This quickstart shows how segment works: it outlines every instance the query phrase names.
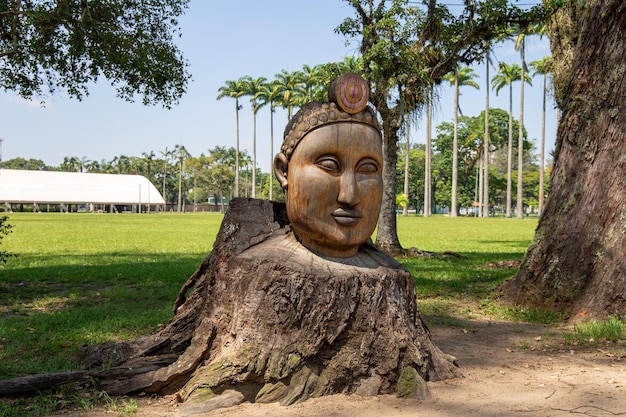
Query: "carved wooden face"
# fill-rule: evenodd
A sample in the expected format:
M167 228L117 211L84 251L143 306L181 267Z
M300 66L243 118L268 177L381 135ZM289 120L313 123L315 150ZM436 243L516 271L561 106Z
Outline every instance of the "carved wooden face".
M297 146L289 162L286 177L279 178L286 191L286 201L287 213L293 229L300 240L306 247L320 254L336 257L352 257L358 250L358 246L366 241L374 231L380 210L383 189L381 137L379 132L371 126L358 123L334 123L319 128L307 134Z

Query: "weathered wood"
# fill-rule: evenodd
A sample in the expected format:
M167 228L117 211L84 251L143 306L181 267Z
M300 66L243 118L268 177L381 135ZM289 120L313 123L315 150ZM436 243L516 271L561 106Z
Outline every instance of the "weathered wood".
M366 83L364 83L363 79L356 74L352 73L347 73L339 77L332 82L328 92L328 98L330 102L335 102L340 108L348 113L353 114L360 112L367 106L369 98L369 90Z
M423 380L437 380L461 375L450 357L442 353L430 340L427 329L420 320L412 277L396 261L383 254L370 244L363 245L357 256L346 259L324 259L309 251L296 241L285 222L284 206L277 203L238 199L232 202L211 255L190 280L193 284L188 295L182 295L176 318L158 335L159 339L177 330L181 319L187 323L191 312L202 312L193 318L196 325L188 347L175 363L157 371L132 377L107 385L117 394L139 390L159 392L178 392L188 409L208 411L225 403L243 400L263 402L279 401L286 405L314 396L341 392L368 395L397 392L401 381L406 395L426 395ZM227 388L230 394L225 397L220 396Z
M87 371L74 371L68 372L29 375L6 380L0 380L0 396L32 394L37 392L42 391L62 385L70 383L84 381L89 379L89 375Z

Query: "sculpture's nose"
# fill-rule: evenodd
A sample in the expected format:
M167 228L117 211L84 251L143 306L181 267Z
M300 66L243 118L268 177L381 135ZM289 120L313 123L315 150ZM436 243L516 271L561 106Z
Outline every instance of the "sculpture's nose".
M352 170L346 170L340 178L340 188L339 192L338 201L341 204L352 207L357 205L360 201L358 194L358 187L355 174Z

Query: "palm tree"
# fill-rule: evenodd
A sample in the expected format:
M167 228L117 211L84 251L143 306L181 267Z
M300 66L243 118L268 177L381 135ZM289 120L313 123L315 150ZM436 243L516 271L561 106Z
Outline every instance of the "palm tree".
M146 175L149 181L153 183L153 180L151 174L151 168L155 155L154 151L150 151L149 153L143 152L142 153L143 158L142 160L143 162L146 166ZM149 195L148 197L147 212L150 213L151 205L150 206Z
M505 86L509 86L509 126L507 164L507 185L506 208L506 217L511 218L512 184L512 159L513 137L512 98L512 83L521 79L521 67L516 63L509 65L505 63L500 63L499 72L492 78L492 87L495 91L497 95L500 90Z
M282 70L281 72L275 75L277 84L283 96L281 102L282 106L287 109L288 114L287 115L288 120L290 120L292 116L294 106L298 105L298 90L302 83L303 74L300 72L290 72L286 70Z
M538 212L540 216L543 212L544 194L545 194L544 187L545 165L545 135L546 113L547 81L547 75L551 73L552 59L550 56L546 56L541 59L530 63L530 64L534 71L533 75L543 75L543 86L542 109L542 122L541 133L540 156L540 168L539 191Z
M363 62L362 57L350 56L345 56L343 61L340 63L340 67L341 73L353 72L361 75L363 72Z
M142 151L143 160L146 166L146 173L149 180L152 181L151 176L151 168L155 155L154 151L150 151L149 153L143 152Z
M179 162L179 178L178 197L178 201L177 212L181 212L182 204L182 182L184 167L184 160L191 156L184 146L176 144L173 151L173 155Z
M168 149L167 146L164 151L160 151L160 152L163 157L163 171L162 192L162 196L167 205L166 190L166 185L167 169L170 159L173 155L173 151Z
M241 160L240 161L244 173L243 186L243 191L242 193L245 198L249 197L248 190L250 187L251 191L250 195L252 194L251 179L254 169L251 170L252 166L252 160L250 156L242 152L240 156Z
M265 104L262 100L259 100L259 94L263 91L263 87L266 83L267 79L265 77L253 78L249 76L244 76L241 80L243 87L245 96L250 96L250 101L253 112L253 150L252 163L253 167L252 174L252 198L256 198L256 168L257 164L256 159L256 118L258 110Z
M426 107L426 136L425 169L424 201L423 217L429 217L432 213L431 205L432 197L431 195L432 189L431 179L432 181L431 168L432 142L432 127L434 86L431 85L427 90Z
M525 42L526 34L531 34L534 29L532 28L519 29L518 33L515 40L515 48L520 51L521 63L521 72L520 79L525 81L520 83L520 113L519 122L518 145L518 167L517 190L517 219L523 219L523 178L522 174L523 156L524 108L524 86L526 81L532 86L532 80L526 72L525 51Z
M457 206L458 172L458 121L459 105L458 101L460 95L459 91L461 86L471 86L477 89L481 87L473 80L477 75L471 67L463 67L459 65L454 71L446 75L444 79L454 86L454 124L453 147L452 181L451 198L451 206L450 217L458 217Z
M106 173L108 174L112 172L113 172L113 168L112 163L106 160L107 159L102 159L99 165L99 167L98 171L102 173Z
M129 156L129 172L135 175L141 174L143 171L143 159L140 158L135 156L131 156L130 158Z
M79 172L82 173L84 172L86 167L89 163L90 161L87 156L83 156L77 160Z
M407 114L406 118L405 127L406 140L405 145L405 161L404 180L404 184L403 193L408 199L409 193L409 181L410 159L410 120L411 116ZM405 204L403 211L403 216L408 216L408 208L409 204Z
M301 104L305 104L308 102L316 100L321 101L325 100L326 89L324 88L323 81L324 75L322 66L317 66L311 67L305 64L301 73L302 84L299 90L300 94Z
M489 108L490 102L490 88L489 83L490 79L489 72L492 62L490 57L491 51L487 49L485 57L485 81L486 85L485 102L485 112L483 150L482 177L480 184L482 187L482 191L479 198L482 202L479 207L479 216L481 215L480 211L482 210L482 217L487 218L489 217L489 176L490 154Z
M241 106L239 104L239 98L243 96L245 92L243 83L239 80L235 81L231 80L227 80L224 86L220 87L218 91L217 101L224 97L228 97L235 98L236 110L236 148L235 169L235 192L234 190L235 197L239 197L239 110L241 110Z
M124 155L120 155L113 158L111 162L118 174L125 174L129 173L130 162L130 158L128 156Z
M90 160L85 164L85 168L86 172L100 172L101 168L101 166L99 162L95 160Z
M271 81L273 82L263 84L263 87L258 94L258 99L263 101L264 105L269 103L270 109L270 177L269 200L273 200L273 192L274 176L273 165L274 151L273 147L274 141L274 120L273 118L275 107L282 95L280 87L276 81Z
M79 162L79 158L75 157L71 156L73 157L64 157L64 159L62 163L61 164L61 168L69 172L76 172L77 166Z
M341 75L350 72L355 73L361 76L364 76L363 63L362 57L350 56L345 56L342 61L319 65L319 77L318 81L324 94L315 99L322 101L326 101L326 92L332 81Z

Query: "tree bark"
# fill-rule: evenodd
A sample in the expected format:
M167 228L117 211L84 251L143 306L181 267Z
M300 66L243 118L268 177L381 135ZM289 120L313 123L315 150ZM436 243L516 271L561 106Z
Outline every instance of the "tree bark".
M396 169L397 153L398 131L400 129L402 121L402 115L395 110L391 109L375 94L372 98L382 118L383 124L383 180L384 184L383 195L376 236L376 245L383 251L391 256L403 255L405 251L401 245L397 233L396 202L396 185L397 173Z
M576 318L626 314L626 203L626 112L623 107L626 102L626 44L623 40L626 35L626 5L621 0L574 2L558 12L550 27L555 71L556 98L563 115L558 129L557 154L551 180L550 191L535 237L516 276L503 285L504 292L517 303L555 309Z
M390 393L421 398L428 397L427 381L461 376L452 357L441 352L431 341L428 330L420 319L413 279L401 265L378 250L369 242L361 246L357 255L349 258L321 258L303 247L289 230L284 204L258 200L234 199L223 222L213 250L183 287L175 304L175 318L162 330L115 351L126 352L110 369L90 373L110 395L135 392L176 393L184 403L181 414L188 415L245 402L279 402L286 405L322 395L337 393L368 395ZM84 363L92 368L109 361L100 349L88 348L83 353ZM158 369L148 367L160 358L164 364Z
M489 67L491 63L490 60L490 51L487 49L485 57L486 73L485 80L486 84L485 103L485 109L484 114L485 118L484 129L483 152L483 162L481 170L482 174L482 179L480 183L482 186L482 191L480 195L482 198L482 203L479 207L482 209L482 217L488 218L490 210L489 197L489 172L490 150L489 140L490 136L489 129L489 111L490 95L489 97L490 84Z
M31 394L35 392L45 390L60 385L75 382L85 381L89 379L88 371L72 371L70 372L65 372L49 374L45 374L29 375L8 380L0 380L0 396L7 395L16 395Z

